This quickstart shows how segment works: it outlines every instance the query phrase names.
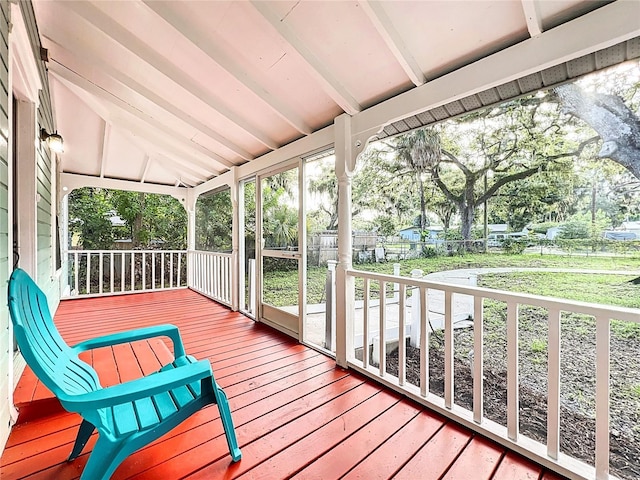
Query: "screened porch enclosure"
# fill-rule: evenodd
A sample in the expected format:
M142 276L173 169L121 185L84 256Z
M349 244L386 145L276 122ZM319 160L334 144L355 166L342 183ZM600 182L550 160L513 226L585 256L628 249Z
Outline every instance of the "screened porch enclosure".
M215 377L228 393L244 456L242 462L230 466L214 409L205 409L169 435L127 459L114 478L209 478L213 477L324 478L470 478L607 479L622 471L610 419L615 357L612 329L640 324L638 310L498 291L407 276L360 271L354 263L377 258L375 234L354 229L354 172L370 144L573 81L585 75L640 58L640 1L532 0L441 2L344 1L336 2L256 1L4 1L0 2L0 172L0 261L7 278L15 265L27 271L45 292L66 340L72 343L103 333L162 322L178 324L191 354L211 360ZM24 366L24 359L13 348L12 326L6 310L0 321L0 373L0 469L0 478L77 478L86 456L73 463L63 462L79 420L63 411ZM73 250L70 245L68 195L84 186L175 197L187 216L186 249ZM593 335L594 405L587 455L568 455L562 394L563 326L567 316L577 317ZM522 401L523 374L520 335L523 315L534 307L547 323L539 397L546 420L535 436L524 428L528 408ZM108 385L156 369L170 353L164 343L149 343L95 353L91 360ZM487 395L485 334L488 308L497 308L504 317L503 390L498 400ZM215 243L203 242L197 231L205 202L228 213ZM462 376L454 331L463 302L474 319ZM437 296L442 342L437 352L429 342ZM54 152L49 138L63 136L65 152ZM311 210L320 204L332 213L320 221ZM280 273L296 278L295 286L282 287ZM497 416L487 406L495 402L503 409ZM461 399L463 376L469 380Z

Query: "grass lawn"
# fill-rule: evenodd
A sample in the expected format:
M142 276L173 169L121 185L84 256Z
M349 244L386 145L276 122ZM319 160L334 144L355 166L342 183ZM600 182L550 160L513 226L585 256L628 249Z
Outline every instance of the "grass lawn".
M488 275L481 285L493 288L532 293L592 302L613 304L640 308L640 286L624 283L631 278L624 279L619 276L601 276L573 274L519 274L495 276L490 283ZM623 271L640 270L640 257L561 256L532 254L516 255L508 255L495 253L459 256L413 259L400 262L400 276L409 276L412 269L421 269L425 274L440 271L468 268L501 268L505 267L616 270ZM298 281L296 272L284 272L273 271L265 273L265 301L276 306L294 305L297 301ZM307 304L323 303L325 297L326 267L310 267L307 272ZM393 263L366 263L354 265L354 269L387 274L393 274ZM610 287L604 288L604 283Z

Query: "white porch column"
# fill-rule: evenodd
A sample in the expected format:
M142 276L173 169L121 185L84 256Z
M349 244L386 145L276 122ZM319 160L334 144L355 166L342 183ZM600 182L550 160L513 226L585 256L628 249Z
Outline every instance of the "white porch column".
M62 261L62 272L60 286L61 291L60 292L61 297L70 296L70 292L69 271L70 273L69 264L69 210L68 201L69 197L68 192L65 191L58 203L60 211L59 219L60 225L60 245ZM78 268L75 264L72 268Z
M195 208L198 196L191 188L187 192L187 197L184 206L186 210L188 218L187 227L187 286L190 287L193 285L194 275L194 266L192 253L195 249L195 225L196 215Z
M347 361L354 357L353 343L355 295L354 278L346 276L346 271L352 268L352 233L351 210L352 205L351 192L351 181L356 159L358 153L354 147L351 131L351 116L344 114L335 119L335 170L338 182L338 263L336 273L336 360L337 364L343 367L347 367Z
M231 167L232 179L230 186L230 194L232 206L232 247L231 270L231 307L233 311L239 311L239 280L240 270L239 266L240 258L239 252L240 238L240 211L239 192L240 192L237 167Z

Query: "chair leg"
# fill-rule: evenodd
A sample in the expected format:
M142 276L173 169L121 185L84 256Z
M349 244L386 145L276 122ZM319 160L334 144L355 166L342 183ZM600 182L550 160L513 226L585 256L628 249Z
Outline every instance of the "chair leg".
M83 420L80 426L74 446L72 451L67 461L72 461L79 456L83 449L86 445L91 435L95 429L95 426L89 422L85 420Z
M126 448L127 446L123 441L111 441L105 437L99 436L97 441L81 474L80 480L109 480L116 469L133 448Z
M224 392L213 379L214 393L218 407L230 453L233 461L236 462L241 459L241 452L238 446L230 410L226 394Z

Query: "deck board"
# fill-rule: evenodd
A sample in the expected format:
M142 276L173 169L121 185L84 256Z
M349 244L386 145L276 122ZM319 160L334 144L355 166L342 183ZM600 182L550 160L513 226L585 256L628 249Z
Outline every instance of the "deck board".
M62 302L54 319L64 339L70 344L118 331L170 322L179 327L188 353L211 362L216 379L228 395L243 460L232 465L216 406L201 410L164 437L133 454L116 471L112 479L187 478L191 480L217 478L368 478L421 478L474 479L559 478L526 459L504 448L353 372L336 367L333 360L261 324L255 322L187 289ZM85 452L71 464L64 461L71 449L81 419L52 406L51 394L27 369L16 390L16 401L29 416L14 428L0 460L0 477L4 480L65 480L78 478L97 437L92 437ZM105 387L155 371L172 359L170 341L155 339L93 351L85 359L94 365Z

